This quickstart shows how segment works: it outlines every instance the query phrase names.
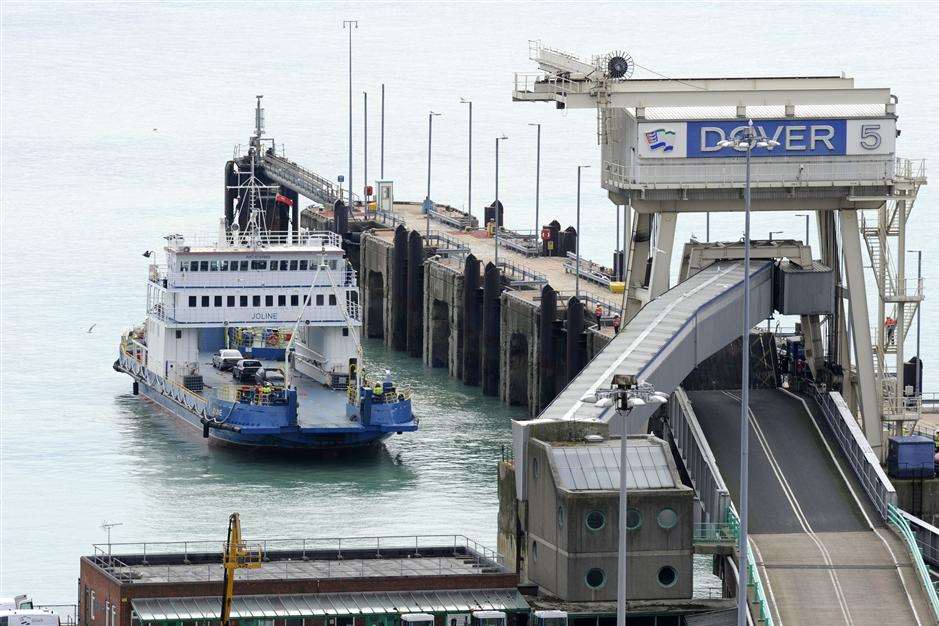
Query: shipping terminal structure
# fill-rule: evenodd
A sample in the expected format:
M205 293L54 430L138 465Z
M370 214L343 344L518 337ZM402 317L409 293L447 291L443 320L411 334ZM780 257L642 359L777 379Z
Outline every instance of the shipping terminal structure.
M397 387L387 372L371 382L363 377L357 275L345 257L340 236L332 232L315 232L300 228L296 220L277 221L296 202L255 176L256 165L266 149L260 98L256 114L256 131L246 155L233 166L236 175L229 190L235 202L219 223L218 234L191 237L175 234L165 237L166 265L149 265L146 321L122 337L115 369L133 377L133 389L203 433L210 442L257 449L321 451L369 447L397 433L417 430L408 390Z

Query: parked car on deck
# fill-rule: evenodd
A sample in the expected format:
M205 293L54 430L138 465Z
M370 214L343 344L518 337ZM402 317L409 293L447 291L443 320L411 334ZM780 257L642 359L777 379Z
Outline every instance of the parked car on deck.
M217 369L223 371L232 369L238 362L244 358L238 349L223 349L215 352L212 357L212 365Z
M282 370L271 368L262 368L255 373L255 381L257 385L269 385L276 388L283 388L286 384L285 376Z
M251 359L241 359L236 363L232 369L233 379L237 381L241 381L247 383L253 383L256 373L264 367L259 360Z

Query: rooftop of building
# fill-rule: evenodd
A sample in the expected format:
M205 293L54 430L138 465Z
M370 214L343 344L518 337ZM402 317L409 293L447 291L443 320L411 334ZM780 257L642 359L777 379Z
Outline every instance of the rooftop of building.
M263 557L259 568L236 570L236 580L286 580L401 577L467 576L508 573L497 554L466 537L458 535L315 539L277 539L245 542L251 547L260 547ZM189 541L124 544L96 544L92 555L83 558L123 583L187 583L223 581L222 541Z
M568 491L614 491L619 489L621 455L619 438L590 442L586 441L542 442L547 448L549 461L558 487ZM628 438L627 453L627 486L628 490L684 489L679 472L666 442L652 435L633 435Z

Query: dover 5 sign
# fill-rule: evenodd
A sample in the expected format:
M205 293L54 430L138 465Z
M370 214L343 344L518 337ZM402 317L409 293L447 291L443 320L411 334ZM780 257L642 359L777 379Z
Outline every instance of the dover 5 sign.
M780 145L774 149L758 148L753 150L753 157L833 156L893 154L895 147L895 119L788 119L755 121L754 126L758 135L777 141ZM748 124L740 120L718 120L713 121L661 122L643 122L638 124L638 153L641 158L706 158L739 157L744 153L732 147L721 147L718 142L743 135Z

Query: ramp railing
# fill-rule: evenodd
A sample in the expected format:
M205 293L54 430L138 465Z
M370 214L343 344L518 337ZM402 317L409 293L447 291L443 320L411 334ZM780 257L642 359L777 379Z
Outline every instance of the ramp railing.
M749 603L751 612L755 609L757 613L754 621L765 626L775 626L769 604L752 549L748 542L747 549L747 564L748 596L751 591L753 596ZM739 524L739 517L732 504L727 510L729 521Z
M897 530L906 543L921 583L925 588L934 617L939 621L939 597L933 584L929 571L926 566L916 538L907 519L905 512L893 504L888 504L888 520Z
M896 491L883 470L877 457L847 406L840 393L824 391L812 386L812 393L828 426L834 434L851 467L871 501L885 521L889 521L889 507L898 504Z
M717 462L707 442L690 401L682 388L678 387L669 399L666 426L669 430L684 464L691 477L695 491L702 505L705 523L725 523L731 504L729 493L718 468Z

